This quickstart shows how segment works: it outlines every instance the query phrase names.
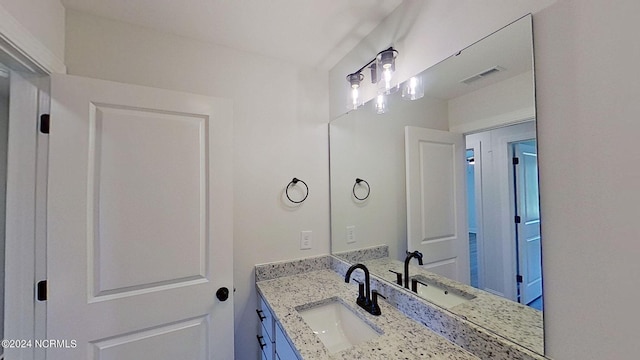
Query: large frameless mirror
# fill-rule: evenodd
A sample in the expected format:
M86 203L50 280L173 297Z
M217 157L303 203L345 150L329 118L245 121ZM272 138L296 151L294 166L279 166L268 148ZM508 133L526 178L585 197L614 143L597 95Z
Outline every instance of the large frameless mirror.
M544 353L542 314L543 309L535 109L535 89L533 64L532 21L528 15L486 37L408 80L386 99L388 107L385 113L378 114L373 101L332 121L330 127L331 221L332 254L351 262L363 262L374 274L399 286L405 287L434 304L538 353ZM421 253L421 259L410 257L409 279L405 274L404 266L408 251ZM409 101L411 88L422 84L425 96Z

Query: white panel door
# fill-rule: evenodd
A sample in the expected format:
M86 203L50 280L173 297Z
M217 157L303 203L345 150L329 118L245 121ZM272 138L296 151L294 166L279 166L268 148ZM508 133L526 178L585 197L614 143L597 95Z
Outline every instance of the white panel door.
M197 95L64 75L53 75L52 82L48 207L48 293L47 338L68 341L64 347L47 350L47 359L154 360L204 360L233 358L233 300L219 301L215 292L224 286L233 292L232 229L231 106L227 101Z
M520 218L520 223L516 224L518 256L518 270L523 279L520 285L520 303L527 304L542 295L541 246L539 199L538 185L537 154L535 141L514 144L514 156L519 159L518 165L515 165L516 203L517 214Z
M463 135L436 130L413 127L405 127L407 218L408 251L420 250L423 254L424 267L428 270L469 285L469 250L466 211L465 173L465 144Z

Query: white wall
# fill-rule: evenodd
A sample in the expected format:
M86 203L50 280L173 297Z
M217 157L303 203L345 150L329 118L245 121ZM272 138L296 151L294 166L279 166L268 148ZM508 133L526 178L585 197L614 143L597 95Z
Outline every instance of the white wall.
M306 68L300 68L282 61L195 41L134 26L69 11L67 15L66 65L70 74L229 98L234 100L234 147L233 152L234 172L234 279L236 290L234 296L236 327L236 359L254 359L257 355L256 333L257 329L256 302L253 269L255 264L329 253L329 205L327 120L328 116L327 73ZM298 208L290 209L281 202L282 192L293 176L304 180L310 187L310 197ZM301 230L313 230L313 250L299 251L299 234Z
M380 28L330 71L331 118L342 112L346 89L344 76L363 65L371 55L392 43L398 45L404 63L398 65L399 70L408 68L400 80L429 66L485 35L529 12L533 12L539 153L545 310L545 333L547 354L555 359L633 359L640 353L640 342L636 340L638 322L637 302L640 292L634 281L640 271L637 219L640 191L636 188L640 178L634 165L640 157L640 148L636 145L640 124L637 120L640 109L640 84L635 73L640 57L638 42L640 3L635 1L608 2L595 0L519 1L458 1L434 0L430 1L408 1ZM406 10L420 2L423 7L413 12ZM407 28L394 26L413 21L413 25Z
M38 41L55 56L57 61L64 61L65 33L65 10L59 0L0 0L0 11L3 10L7 12Z
M460 133L468 133L484 129L502 126L525 120L529 120L535 117L534 89L532 85L533 73L528 71L502 81L450 100L448 106L450 131Z
M541 209L546 333L549 353L557 359L634 359L640 352L640 343L637 339L639 318L637 307L640 290L636 285L640 268L637 218L640 195L638 185L640 178L636 164L640 156L637 140L640 129L640 85L636 70L640 61L640 47L638 43L640 3L636 1L618 1L614 4L595 0L562 0L534 17L535 53L537 82Z
M388 245L390 257L404 261L406 248L407 234L406 212L404 127L409 125L448 131L447 112L447 102L444 100L424 98L416 101L401 100L400 93L396 93L389 101L390 112L380 115L376 114L371 101L359 109L335 119L331 124L331 141L332 181L331 185L332 233L332 251L337 252L357 249L384 244ZM353 185L356 178L364 178L371 187L370 197L365 201L355 201L352 196ZM346 226L356 226L356 243L346 244Z

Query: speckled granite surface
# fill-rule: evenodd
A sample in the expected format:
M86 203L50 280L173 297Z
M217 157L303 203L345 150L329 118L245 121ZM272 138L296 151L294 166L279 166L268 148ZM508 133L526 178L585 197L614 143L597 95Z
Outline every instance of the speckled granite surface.
M480 359L409 318L383 299L378 301L383 315L373 317L355 304L358 291L357 285L345 283L343 277L332 270L327 269L260 281L256 284L259 292L267 302L275 317L280 323L300 356L306 360L345 359L343 360L364 359ZM360 317L383 332L381 336L352 348L330 355L320 340L307 325L296 309L307 304L319 302L333 298L338 298ZM382 287L378 290L385 295L394 295L385 291L398 292L390 287L383 288L384 282L374 282ZM357 270L354 275L362 272Z
M394 284L391 280L395 280L395 274L389 273L394 278L382 280L376 276L371 276L372 286L389 295L387 301L395 306L404 314L421 323L433 331L483 359L508 360L541 360L546 358L539 354L504 338L483 327L468 321L462 316L458 316L447 310L432 304L418 297L413 293ZM331 257L331 268L341 276L345 274L350 265L339 258ZM416 274L415 270L409 274Z
M536 353L540 354L544 352L542 312L502 298L463 284L445 278L424 270L416 266L410 266L410 276L418 275L424 279L439 283L452 288L456 288L463 292L473 295L475 298L447 310L465 319ZM403 263L389 258L379 258L377 259L363 261L371 273L381 277L388 281L394 283L396 275L388 270L403 272Z
M281 277L294 275L302 273L330 268L331 257L327 254L322 256L305 258L301 259L270 263L264 264L259 264L255 266L255 281L257 282Z
M372 289L377 289L389 299L380 301L382 310L387 306L393 307L406 316L414 320L413 324L434 336L440 335L481 359L512 360L538 360L546 358L495 333L466 319L468 314L457 315L447 310L432 304L410 292L394 284L391 280L395 280L395 274L389 273L393 278L379 279L372 271L371 282ZM354 285L348 285L343 282L343 277L350 265L342 259L330 255L275 263L256 265L257 288L262 294L262 288L268 286L270 296L266 301L289 301L290 304L270 305L278 311L277 318L290 318L297 305L291 304L301 301L309 305L311 298L322 298L319 302L330 298L334 295L322 297L317 294L304 294L307 290L306 286L300 286L298 274L303 274L307 285L316 292L319 287L322 294L334 293L336 289L327 287L325 282L316 283L316 274L321 271L336 275L340 281L332 286L345 286L351 289L351 294L345 297L340 294L340 298L346 303L351 303L355 311L361 311L361 315L370 316L354 304L358 288ZM331 356L318 350L318 346L325 348L319 343L310 347L316 348L315 358L312 352L310 359L377 359L372 357L375 352L373 348L369 351L353 349L346 352ZM390 353L379 350L384 359L411 359L423 357L402 356L394 357ZM389 271L383 259L378 259L379 264L369 264L373 269L378 265L383 266L383 271L375 270L381 275ZM352 278L363 281L362 271L355 271ZM477 309L468 308L473 317L478 316ZM415 268L410 274L418 274L421 269ZM498 316L505 316L498 305ZM490 306L494 303L481 305L477 306ZM447 359L449 357L431 357ZM469 292L478 290L470 288ZM303 321L298 314L299 321Z
M355 263L373 259L384 258L389 258L388 245L380 245L378 246L348 251L335 253L333 255L342 259L350 263Z

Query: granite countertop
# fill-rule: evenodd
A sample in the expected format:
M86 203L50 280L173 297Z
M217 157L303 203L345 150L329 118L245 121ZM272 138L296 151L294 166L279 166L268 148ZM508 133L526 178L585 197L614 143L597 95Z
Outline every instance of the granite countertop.
M543 328L543 316L541 311L532 308L500 297L461 283L454 281L425 270L417 266L411 265L410 270L410 277L419 275L427 280L430 280L475 296L475 298L449 309L449 311L459 316L522 346L541 354L544 352ZM393 283L396 276L388 270L403 272L404 263L386 257L362 261L373 274Z
M359 359L436 359L480 359L472 354L426 328L403 314L383 299L379 298L382 315L375 317L357 306L355 301L358 293L358 285L345 283L343 278L332 270L318 270L297 275L281 277L257 282L257 288L270 307L276 320L280 323L298 354L306 360L342 359L346 360ZM332 299L337 299L347 306L356 314L383 333L379 337L335 354L329 354L320 340L304 321L296 309L312 303L320 303Z

